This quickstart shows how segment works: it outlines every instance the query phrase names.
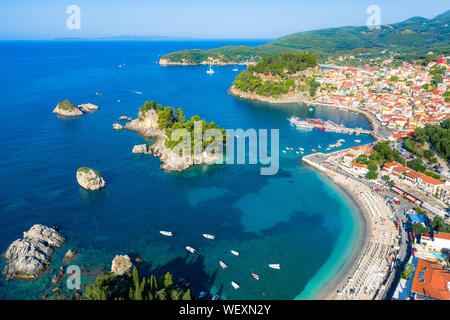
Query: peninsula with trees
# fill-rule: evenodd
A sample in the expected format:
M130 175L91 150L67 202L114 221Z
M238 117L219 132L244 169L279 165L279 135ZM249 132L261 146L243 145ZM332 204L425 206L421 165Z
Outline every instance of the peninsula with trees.
M295 102L302 101L306 102L313 99L320 84L314 79L321 74L321 70L318 64L316 56L309 53L285 53L280 55L267 57L263 59L255 65L249 65L247 70L242 71L236 78L231 87L229 93L235 96L247 99L264 101L269 102Z

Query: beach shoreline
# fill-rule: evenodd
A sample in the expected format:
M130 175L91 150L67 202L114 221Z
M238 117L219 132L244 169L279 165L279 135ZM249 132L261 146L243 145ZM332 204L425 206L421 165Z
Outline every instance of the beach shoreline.
M322 288L318 294L314 298L314 300L329 300L333 299L339 289L343 287L349 278L354 272L357 266L357 263L368 244L370 239L370 235L372 232L371 218L370 213L363 203L352 190L348 188L348 186L331 176L323 172L322 171L324 177L330 180L335 187L349 200L354 210L354 216L357 220L359 228L356 242L349 257L348 257L340 268L338 272L328 284Z

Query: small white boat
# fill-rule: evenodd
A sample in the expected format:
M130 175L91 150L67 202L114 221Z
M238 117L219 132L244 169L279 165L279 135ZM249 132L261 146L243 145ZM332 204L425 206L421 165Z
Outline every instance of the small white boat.
M252 275L256 280L260 280L260 278L258 274L254 273L252 273Z
M361 143L361 140L353 140L357 143Z
M197 250L189 246L186 246L186 250L192 253L196 253Z
M296 150L296 154L299 154L298 150L297 152Z
M173 236L173 233L171 231L160 231L160 235L161 234L165 236L171 236L169 237Z
M286 151L284 150L281 151L284 153L286 153Z
M224 269L228 268L228 267L223 261L219 261L220 266Z
M237 68L233 68L232 70L233 72L237 72L240 70Z
M210 63L209 68L206 72L208 74L214 74L214 70L212 68Z
M300 150L303 151L304 151L304 148L299 147Z
M232 250L230 251L233 255L238 256L239 256L239 252Z
M313 111L313 108L309 108L309 111Z
M280 264L269 264L269 267L275 269L280 269Z
M232 281L231 284L235 289L239 289L240 287L237 283Z
M115 100L119 103L120 103L120 100L119 99Z
M208 239L214 240L215 238L215 236L210 234L203 234L203 238L204 237Z

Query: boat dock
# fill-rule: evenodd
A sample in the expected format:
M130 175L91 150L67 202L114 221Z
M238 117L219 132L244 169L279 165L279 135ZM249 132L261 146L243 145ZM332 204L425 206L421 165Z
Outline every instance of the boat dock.
M331 121L330 120L326 121L319 119L313 119L307 118L306 121L314 127L314 128L322 131L348 134L352 135L353 134L359 135L362 134L373 135L373 131L360 128L348 128L341 124L340 125L335 123Z

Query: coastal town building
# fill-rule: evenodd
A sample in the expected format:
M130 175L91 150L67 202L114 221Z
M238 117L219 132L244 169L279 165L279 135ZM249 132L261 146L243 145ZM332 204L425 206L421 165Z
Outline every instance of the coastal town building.
M421 238L421 244L426 243L426 245L430 247L434 250L439 252L443 249L449 249L450 251L450 234L448 233L438 232L431 235L423 235Z
M318 102L350 107L370 112L379 120L382 125L394 130L398 133L410 133L419 127L423 127L426 123L437 124L450 117L450 102L445 100L444 96L450 85L448 58L442 58L425 66L406 63L396 68L373 68L368 66L357 68L340 67L323 69L323 74L316 80L322 84L316 98ZM435 90L431 90L433 77L431 73L433 69L437 65L441 68L448 68L442 77L442 82L436 85Z
M418 261L413 280L411 291L414 295L414 300L450 300L450 271L446 270L439 264L432 263L422 259L418 259Z
M382 169L382 173L389 176L392 179L397 182L403 182L415 187L423 191L428 192L432 194L437 194L440 187L444 186L443 182L418 172L394 162L384 164Z

